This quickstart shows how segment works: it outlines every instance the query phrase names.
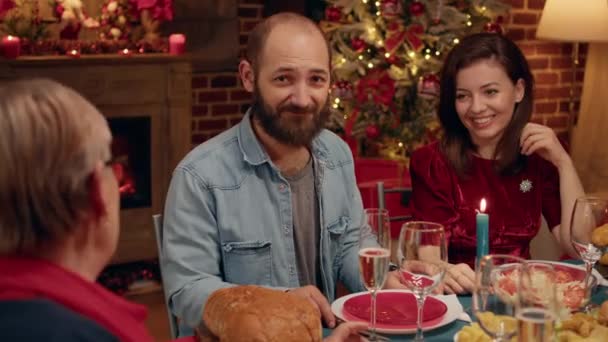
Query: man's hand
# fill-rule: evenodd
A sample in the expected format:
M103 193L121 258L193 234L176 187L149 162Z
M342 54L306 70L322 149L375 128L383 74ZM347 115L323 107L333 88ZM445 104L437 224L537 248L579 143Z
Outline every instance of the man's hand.
M475 279L475 272L471 269L469 265L464 263L454 265L452 264L446 264L447 270L444 280L444 289L446 293L451 294L461 294L472 293L474 289Z
M332 332L333 333L322 341L326 342L355 342L362 341L358 333L368 328L368 324L361 322L350 322L341 324Z
M329 328L334 328L336 323L335 317L331 310L330 304L324 295L315 286L309 285L303 287L292 289L287 291L287 293L299 296L307 299L311 301L318 309L323 319Z

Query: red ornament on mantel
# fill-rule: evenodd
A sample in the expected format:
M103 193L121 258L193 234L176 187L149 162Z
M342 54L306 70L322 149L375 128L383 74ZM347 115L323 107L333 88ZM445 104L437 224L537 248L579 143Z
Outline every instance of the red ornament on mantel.
M371 124L366 127L365 132L367 138L371 139L375 139L379 137L380 135L380 131L378 127L378 126Z
M339 22L342 16L342 13L340 8L335 6L331 6L325 9L325 16L328 21L333 22Z
M425 10L425 8L424 4L418 1L414 1L416 2L411 3L409 8L411 16L419 16L423 14Z

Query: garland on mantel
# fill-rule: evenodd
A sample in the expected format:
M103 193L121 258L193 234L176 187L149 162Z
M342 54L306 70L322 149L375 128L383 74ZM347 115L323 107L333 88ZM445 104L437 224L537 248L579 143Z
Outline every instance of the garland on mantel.
M136 43L125 40L108 40L92 41L70 40L42 40L30 41L26 39L22 39L22 54L38 56L47 55L65 55L74 50L80 55L105 54L116 54L127 50L129 54L160 53L168 53L168 42L166 38L162 38L158 46L154 46L145 42L140 42Z

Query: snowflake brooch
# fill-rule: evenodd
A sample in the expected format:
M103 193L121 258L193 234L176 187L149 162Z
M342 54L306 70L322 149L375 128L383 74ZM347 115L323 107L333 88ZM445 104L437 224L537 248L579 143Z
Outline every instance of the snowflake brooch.
M533 186L532 182L530 180L526 179L525 179L520 183L519 188L522 193L526 193L532 190Z

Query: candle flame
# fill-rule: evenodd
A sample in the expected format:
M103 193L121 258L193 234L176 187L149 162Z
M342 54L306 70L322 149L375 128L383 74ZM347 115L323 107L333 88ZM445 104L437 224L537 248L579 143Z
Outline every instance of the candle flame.
M129 50L125 48L124 50L123 48L123 53L126 54L130 51Z
M10 35L8 35L7 40L11 41L15 39L16 38Z
M485 198L482 198L481 202L480 203L480 212L485 212L486 208L486 202Z
M73 55L76 55L78 53L77 50L74 49L69 52Z

